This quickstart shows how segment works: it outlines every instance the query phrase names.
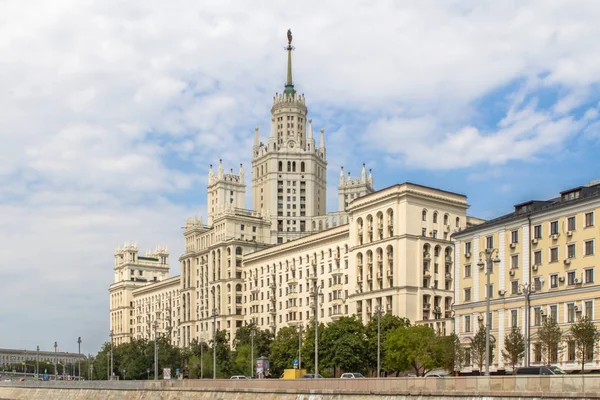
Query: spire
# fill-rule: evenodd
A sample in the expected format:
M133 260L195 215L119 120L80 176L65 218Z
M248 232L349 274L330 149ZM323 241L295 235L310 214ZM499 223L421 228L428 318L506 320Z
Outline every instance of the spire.
M352 180L351 178L351 174L349 170L347 177L347 183L350 184Z
M339 180L339 184L342 185L344 184L344 169L342 165L340 172Z
M224 171L223 166L222 159L220 159L218 171L218 178L221 179L222 179L224 175Z
M292 33L289 28L287 32L288 46L285 48L288 53L287 72L287 76L284 94L288 96L294 96L296 92L294 88L292 76L292 58L291 54L294 49L291 45L292 39Z
M369 169L369 173L368 182L371 187L373 187L373 180L372 169Z
M240 163L240 167L239 172L240 182L243 183L244 181L244 175L243 164Z
M320 148L323 149L325 148L325 139L324 130L325 129L321 128L320 133Z
M361 179L361 183L366 183L366 178L367 178L366 174L366 170L365 163L362 164Z
M254 142L254 147L258 147L259 145L259 128L258 125L255 129Z
M308 140L313 139L313 133L312 122L312 118L308 120Z
M212 164L210 164L208 176L208 181L209 185L211 184L214 178L214 172L212 166Z

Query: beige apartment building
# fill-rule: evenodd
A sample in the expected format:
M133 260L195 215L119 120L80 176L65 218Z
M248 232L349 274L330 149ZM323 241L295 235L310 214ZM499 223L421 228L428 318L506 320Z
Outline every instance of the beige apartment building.
M453 235L456 250L454 274L457 278L454 289L456 330L466 347L481 325L486 323L486 280L485 269L478 266L485 249L496 249L500 261L492 266L490 275L491 335L497 346L491 369L503 369L507 367L499 350L503 349L505 336L514 327L520 328L521 332L530 338L530 349L527 355L531 364L550 362L566 370L576 370L580 368L575 360L575 349L573 343L565 341L563 351L552 356L551 360L543 359L540 344L536 338L537 329L545 318L554 318L565 333L580 316L587 316L597 324L600 315L596 310L600 295L599 287L595 277L595 268L600 260L594 249L600 233L596 219L600 208L600 181L564 191L558 197L543 201L530 201L516 205L511 213L459 232ZM600 366L600 358L597 352L586 367L592 369ZM527 296L530 304L527 309Z
M240 165L237 175L231 168L227 173L221 160L215 170L211 164L208 173L206 219L192 217L187 220L184 231L185 251L179 258L181 274L170 279L166 248L139 258L136 247L128 246L115 252L115 281L110 288L111 328L117 345L133 337L152 339L156 322L157 334L170 336L172 343L186 347L194 340L210 342L216 329L225 331L231 343L238 328L251 322L275 332L283 326L308 325L315 314L314 292L319 293L317 311L321 322L330 322L342 316L356 315L365 322L378 312L392 313L418 323L426 323L443 333L451 330L455 256L451 235L477 222L466 217L467 198L463 195L410 183L399 184L375 192L372 172L363 164L359 177L346 176L341 165L338 186L338 211L326 213L327 173L325 134L321 129L319 145L315 142L305 96L297 93L292 82L291 45L288 45L287 81L283 93L274 95L271 113L271 130L265 145L256 128L252 162L252 209L245 209L246 188L244 167Z

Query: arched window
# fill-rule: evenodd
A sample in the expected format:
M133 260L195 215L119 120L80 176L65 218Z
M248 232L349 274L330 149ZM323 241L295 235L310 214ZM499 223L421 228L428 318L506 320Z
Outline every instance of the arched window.
M438 214L439 213L435 212L433 214L433 223L437 223L438 221Z
M289 160L287 163L287 172L291 172L291 163Z
M422 221L426 221L427 219L427 210L424 209L422 212Z
M278 171L281 172L283 171L283 165L282 161L279 161L278 166Z
M444 216L444 225L448 225L449 221L449 216L450 215L446 214Z
M292 172L296 172L296 162L294 162L296 161L292 162Z
M301 171L301 172L305 172L305 163L303 162L302 161L300 165Z
M456 217L456 227L460 227L460 218L458 217Z

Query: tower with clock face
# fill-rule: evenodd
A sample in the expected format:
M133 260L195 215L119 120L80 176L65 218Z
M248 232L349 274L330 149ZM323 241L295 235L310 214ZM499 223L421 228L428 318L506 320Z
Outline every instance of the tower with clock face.
M327 166L324 136L324 129L320 130L320 142L318 148L313 135L312 120L307 118L308 113L304 95L297 94L292 79L292 57L291 34L288 34L287 59L287 78L283 93L276 93L273 100L270 134L266 144L261 142L258 129L256 127L253 150L252 167L253 209L268 214L271 219L271 243L283 243L303 236L312 231L311 218L326 214L326 170Z

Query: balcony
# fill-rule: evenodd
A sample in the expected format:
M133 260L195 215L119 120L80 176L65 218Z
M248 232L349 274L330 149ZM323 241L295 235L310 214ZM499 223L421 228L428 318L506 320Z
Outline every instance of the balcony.
M330 317L333 321L336 321L340 319L344 315L340 312L335 312L337 313L332 313Z
M332 275L342 275L344 272L342 268L338 267L332 270Z
M368 273L370 274L367 274L367 281L372 281L373 279L373 278L372 274Z

